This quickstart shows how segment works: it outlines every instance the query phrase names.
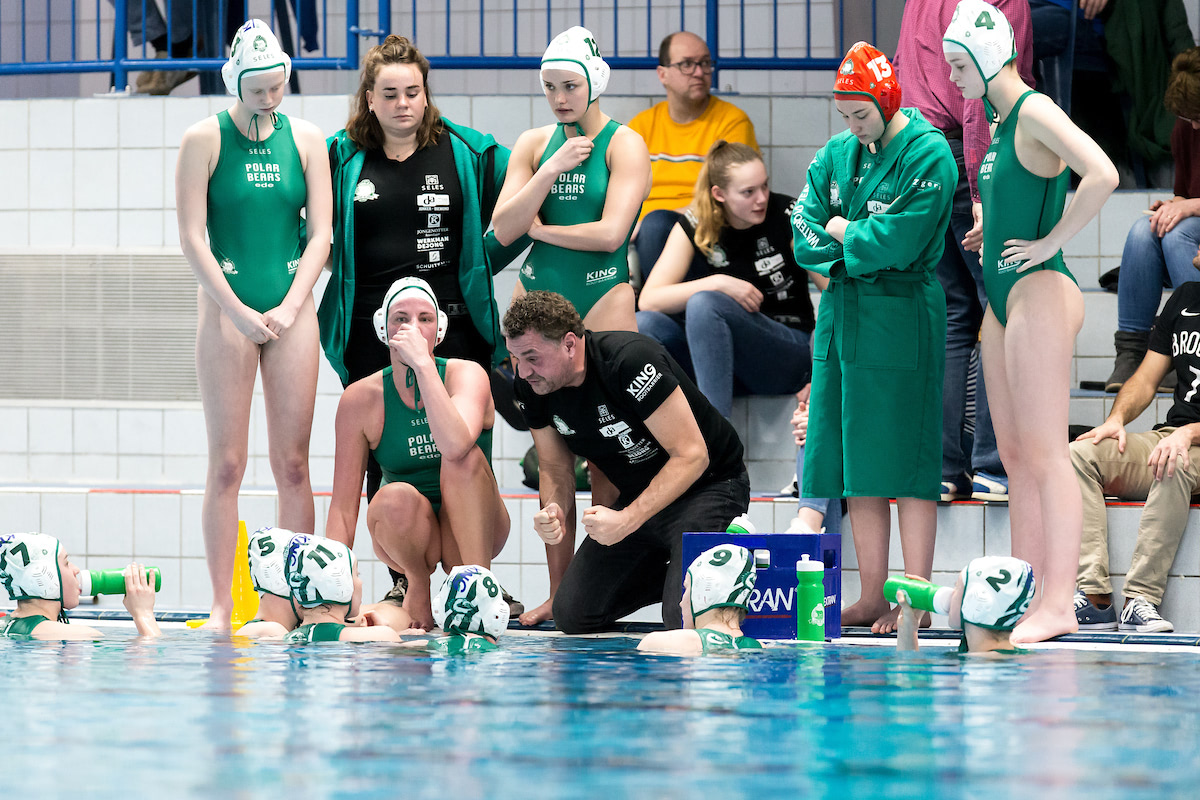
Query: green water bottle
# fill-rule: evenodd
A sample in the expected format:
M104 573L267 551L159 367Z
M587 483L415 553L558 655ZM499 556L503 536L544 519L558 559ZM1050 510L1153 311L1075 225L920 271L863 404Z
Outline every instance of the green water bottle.
M103 594L115 595L125 594L126 588L124 570L80 570L79 577L81 588L81 596L93 596ZM161 588L161 574L158 567L146 567L147 572L153 575L154 583L154 588L157 593Z
M824 564L818 560L810 560L807 553L796 563L797 581L796 601L797 621L797 639L801 641L814 641L821 642L825 641L824 586Z
M941 586L924 581L915 580L900 576L888 577L885 583L884 592L885 599L893 603L897 602L897 590L902 589L907 593L910 605L915 609L927 611L945 615L949 613L950 600L954 590L950 587Z

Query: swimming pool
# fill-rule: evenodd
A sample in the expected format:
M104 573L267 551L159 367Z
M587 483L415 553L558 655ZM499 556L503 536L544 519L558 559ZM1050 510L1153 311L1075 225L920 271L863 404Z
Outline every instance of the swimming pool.
M1023 791L1034 797L1191 796L1200 777L1200 653L1045 650L1002 662L959 659L940 647L913 654L849 644L768 649L760 654L689 659L638 654L631 638L506 637L501 651L465 658L432 657L387 646L257 644L178 630L146 643L119 631L98 645L0 641L0 697L5 697L1 796L173 797L690 797L1000 797Z

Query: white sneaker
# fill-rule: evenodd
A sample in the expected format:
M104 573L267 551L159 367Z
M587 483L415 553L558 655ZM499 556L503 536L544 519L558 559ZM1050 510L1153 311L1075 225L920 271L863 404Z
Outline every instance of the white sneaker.
M799 517L794 517L785 533L793 534L800 533L810 534L815 533L825 533L826 528L822 527L819 532L814 530L808 524Z

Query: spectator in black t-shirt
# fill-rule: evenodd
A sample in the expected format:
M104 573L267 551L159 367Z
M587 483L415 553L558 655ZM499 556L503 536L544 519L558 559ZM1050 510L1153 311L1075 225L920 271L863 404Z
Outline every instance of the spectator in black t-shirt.
M749 483L737 434L661 346L643 335L629 332L586 332L571 302L556 293L535 290L515 300L504 317L504 333L518 373L514 390L530 426L539 459L541 509L534 517L534 529L547 544L552 599L520 618L527 625L553 617L563 633L583 633L600 630L633 611L661 600L664 623L672 629L682 626L682 535L684 531L721 531L749 505ZM575 454L586 458L610 478L620 495L612 507L594 505L584 510L581 521L588 536L575 553Z
M1149 347L1140 366L1117 394L1111 413L1102 425L1080 436L1070 447L1083 497L1084 522L1075 610L1081 630L1112 630L1118 627L1109 575L1105 494L1114 494L1123 500L1145 500L1132 561L1124 585L1125 604L1120 615L1120 630L1143 633L1173 631L1173 625L1161 617L1157 607L1161 604L1168 575L1186 525L1192 495L1200 491L1200 400L1196 387L1200 381L1200 282L1187 282L1174 290L1149 333ZM1127 433L1124 426L1137 418L1153 401L1157 386L1171 369L1179 378L1166 424L1144 433Z
M670 353L695 379L704 396L727 418L731 415L735 381L749 394L791 394L803 389L811 374L811 336L815 321L806 271L796 264L792 250L791 198L769 191L767 170L758 151L747 145L720 140L709 149L691 204L671 231L661 255L646 279L639 299L638 330L665 345ZM814 275L814 282L823 287L826 279Z

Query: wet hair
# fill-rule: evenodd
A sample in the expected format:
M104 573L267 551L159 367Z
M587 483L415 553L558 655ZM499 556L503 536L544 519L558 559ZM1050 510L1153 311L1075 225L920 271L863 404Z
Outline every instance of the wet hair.
M706 257L711 255L712 249L719 239L722 228L727 224L723 205L713 197L711 189L716 186L726 189L730 180L730 173L733 168L744 164L763 160L758 151L746 144L717 140L709 150L702 166L696 183L690 208L696 218L695 233L693 239L696 248Z
M574 306L564 297L558 293L541 290L534 290L513 301L504 316L503 325L505 337L517 338L528 332L537 332L550 341L560 341L568 333L574 333L578 338L584 335L583 322Z
M1200 120L1200 47L1193 47L1177 55L1172 64L1172 71L1164 97L1164 104L1171 113L1190 120Z
M745 608L724 606L713 609L717 616L718 620L722 621L726 624L740 628L744 622L748 612Z
M445 125L431 95L428 78L429 62L407 38L394 35L388 35L384 42L369 49L364 57L359 86L354 99L354 107L345 128L348 136L361 150L382 150L385 139L384 133L374 114L370 111L366 95L368 90L373 91L379 72L383 67L394 64L415 64L421 73L426 102L424 116L418 128L416 136L418 150L437 142Z

